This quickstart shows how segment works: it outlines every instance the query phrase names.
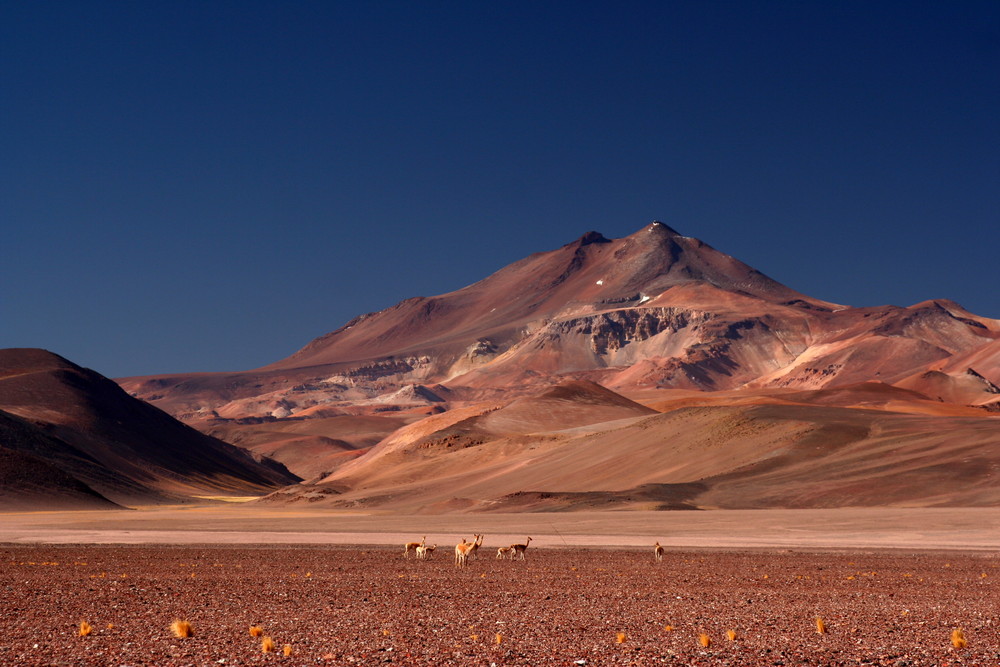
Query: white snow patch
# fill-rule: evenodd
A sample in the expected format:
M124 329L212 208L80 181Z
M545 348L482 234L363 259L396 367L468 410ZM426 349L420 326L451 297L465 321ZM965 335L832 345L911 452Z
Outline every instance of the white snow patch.
M603 280L598 280L597 282L596 280L596 285L601 286L605 283L604 282Z
M647 301L651 300L651 297L647 295L642 295L642 298L640 299L639 304L641 304Z

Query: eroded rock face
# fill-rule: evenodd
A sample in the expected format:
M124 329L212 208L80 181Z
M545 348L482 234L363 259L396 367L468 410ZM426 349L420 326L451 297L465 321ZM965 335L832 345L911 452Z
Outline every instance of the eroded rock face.
M360 382L375 380L386 377L407 375L431 362L429 356L424 356L395 359L380 360L353 368L338 376L334 376L330 381L345 380L353 384Z
M665 332L676 332L689 327L699 325L711 318L711 314L674 308L634 308L597 313L590 316L577 318L552 324L549 328L554 333L574 333L590 337L590 347L595 354L602 355L617 351L630 343L643 341Z

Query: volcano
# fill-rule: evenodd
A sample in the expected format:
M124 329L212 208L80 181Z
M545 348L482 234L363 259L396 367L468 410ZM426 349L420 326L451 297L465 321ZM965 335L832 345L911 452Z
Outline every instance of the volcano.
M628 237L611 240L593 231L556 250L531 255L470 286L440 296L411 298L385 310L362 315L284 359L250 372L129 378L120 381L130 392L189 420L208 415L223 418L285 418L316 407L357 409L373 401L411 407L435 402L419 398L430 394L444 402L479 400L553 385L565 379L589 379L616 390L668 388L713 391L750 387L815 389L875 380L890 384L933 370L962 375L968 368L949 368L949 361L965 358L997 385L999 321L973 315L951 301L936 300L905 307L852 308L804 296L697 239L683 236L661 222L653 222ZM993 399L985 393L970 397L972 403Z
M933 299L910 306L849 307L806 296L698 240L656 221L623 238L609 239L593 231L557 249L528 256L467 287L439 296L411 298L382 311L359 316L286 358L249 372L124 378L121 386L203 431L282 461L310 483L278 493L274 497L355 505L405 503L413 511L485 510L494 507L573 507L640 500L661 507L877 504L877 499L851 501L851 494L873 481L863 451L884 451L878 433L893 432L906 445L938 453L945 471L959 465L967 450L950 447L948 438L923 440L923 429L965 437L977 460L990 461L1000 408L1000 321L972 314L951 300ZM896 484L883 483L887 502L929 503L926 479L956 480L905 459L910 476ZM819 485L825 467L802 466L803 443L835 443L827 464L846 466L843 483ZM963 494L945 490L933 503L993 503L987 478ZM780 460L814 483L810 490L778 487L771 467ZM696 461L701 446L721 447L729 458ZM745 424L766 424L769 438L743 437ZM668 461L663 443L677 437L682 444ZM659 416L689 414L690 423ZM627 446L616 436L599 433L630 434ZM618 453L613 466L605 448Z

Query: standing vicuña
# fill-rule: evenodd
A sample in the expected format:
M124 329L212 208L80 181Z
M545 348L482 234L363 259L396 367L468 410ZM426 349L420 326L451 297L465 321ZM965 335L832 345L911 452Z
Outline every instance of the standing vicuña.
M664 552L664 547L660 545L658 541L654 545L654 554L656 562L662 561L663 556Z
M519 556L521 560L525 560L525 553L532 538L529 536L524 544L514 544L510 546L514 553L514 554Z
M470 555L474 553L482 543L483 535L476 534L473 542L467 542L463 537L462 542L455 546L455 565L461 567L467 564Z
M432 555L437 546L436 544L431 546L417 546L415 556L419 559L426 559Z
M468 542L463 537L462 540L455 548L455 565L460 567L466 565L467 554L471 549L472 543Z
M409 542L404 544L404 558L409 558L411 553L416 553L417 549L425 545L426 536L424 536L420 542Z
M474 539L471 550L469 551L468 556L470 560L475 559L478 550L482 544L484 536L479 534L474 535Z

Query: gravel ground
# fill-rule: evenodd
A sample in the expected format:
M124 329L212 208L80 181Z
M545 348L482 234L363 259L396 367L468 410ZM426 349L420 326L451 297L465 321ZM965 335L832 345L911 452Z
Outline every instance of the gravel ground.
M526 561L497 561L486 545L468 567L456 570L445 546L430 561L404 560L401 549L325 547L36 546L0 545L0 665L312 665L316 664L485 665L997 665L1000 661L1000 560L991 555L935 553L668 551L662 563L654 563L652 551L529 549ZM257 625L276 642L276 652L266 654L248 628ZM194 637L175 639L169 629L174 619L190 621ZM955 649L950 638L955 627L963 629L968 647ZM81 620L93 625L90 636L78 635ZM817 617L825 622L827 633L817 633Z

